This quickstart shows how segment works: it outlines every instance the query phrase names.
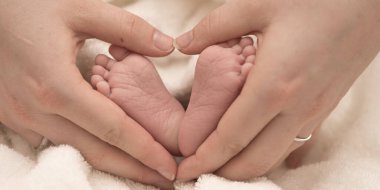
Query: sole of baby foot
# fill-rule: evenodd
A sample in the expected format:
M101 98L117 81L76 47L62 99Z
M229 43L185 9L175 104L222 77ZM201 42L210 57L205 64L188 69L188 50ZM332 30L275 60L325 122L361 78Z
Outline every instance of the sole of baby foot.
M173 154L178 155L179 151L177 139L178 135L179 126L184 114L184 110L180 103L168 92L154 66L147 58L137 54L131 54L119 62L100 54L96 59L96 64L93 68L93 75L91 80L92 84L99 92L108 97L114 102L122 108L125 112L142 126L160 143Z
M248 74L249 71L253 65L255 57L255 49L251 38L247 37L241 39L237 39L221 44L208 47L201 53L196 66L195 76L190 101L180 128L179 137L179 146L181 153L185 156L189 156L195 153L197 149L204 141L216 128L220 119L228 108L239 94Z

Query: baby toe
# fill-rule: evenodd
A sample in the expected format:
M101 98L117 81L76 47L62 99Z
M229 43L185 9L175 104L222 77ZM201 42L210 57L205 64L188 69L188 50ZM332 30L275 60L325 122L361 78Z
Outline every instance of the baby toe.
M110 54L117 60L120 61L122 60L130 54L130 52L126 49L115 45L111 45L109 49Z
M231 48L235 54L241 54L243 50L243 48L238 44L235 45Z
M98 75L93 75L91 78L91 83L95 88L96 86L99 82L104 81L104 78L102 76Z
M109 84L105 81L101 81L96 84L97 91L104 95L108 97L110 94L110 88Z
M255 55L251 55L246 57L246 62L249 63L254 63L256 56Z
M111 70L112 66L116 63L116 61L112 59L110 59L107 64L106 67L108 70Z
M232 46L233 51L237 54L241 54L245 57L251 55L249 54L254 53L254 50L252 53L252 48L254 49L253 45L253 41L251 37L244 37L239 40L238 41L234 46Z
M256 51L256 49L252 46L247 46L243 49L242 54L244 57L248 57L252 55L255 55Z
M108 72L104 67L97 65L95 65L92 69L93 76L94 75L98 75L106 79L108 75L109 70Z
M252 38L250 37L244 37L240 40L239 45L243 48L244 48L248 46L253 46L254 43Z
M244 78L245 79L246 79L250 71L253 66L253 64L248 62L244 64L241 69L242 69L241 72L241 73Z
M95 64L103 67L106 67L110 59L108 56L101 54L100 54L96 56L95 60Z

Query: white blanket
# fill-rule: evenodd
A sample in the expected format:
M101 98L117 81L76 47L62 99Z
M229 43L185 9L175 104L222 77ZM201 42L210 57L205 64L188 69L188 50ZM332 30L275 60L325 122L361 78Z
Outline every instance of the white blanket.
M316 137L317 142L305 159L304 165L297 169L289 169L281 167L265 178L254 179L250 182L233 182L210 174L201 176L196 183L186 184L176 184L176 189L183 190L216 190L233 189L266 190L289 189L293 190L314 189L334 190L361 189L380 189L380 84L380 54L356 82L349 92L323 125L320 136ZM66 145L55 147L49 147L43 150L35 150L22 139L7 128L0 126L0 189L29 189L36 190L55 189L102 190L137 189L155 189L124 179L115 177L96 170L87 164L78 151L71 147ZM142 0L126 7L130 10L143 17L160 28L165 32L175 36L192 26L203 15L218 4L218 2L197 0ZM165 83L172 93L178 97L182 97L188 92L192 79L193 63L195 58L181 56L178 52L170 57L156 61L158 69ZM86 76L86 69L96 53L105 52L106 47L103 43L92 41L86 45L79 58L83 72ZM123 2L114 2L120 6L124 6Z

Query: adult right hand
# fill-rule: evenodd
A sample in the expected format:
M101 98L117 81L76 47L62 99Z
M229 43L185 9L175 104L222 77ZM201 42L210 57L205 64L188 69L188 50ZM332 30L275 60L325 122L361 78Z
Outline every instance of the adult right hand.
M37 147L43 136L47 138L56 144L69 144L79 149L88 162L98 169L141 182L167 188L171 187L176 171L176 164L172 156L143 129L139 124L129 117L114 103L94 90L82 77L75 64L77 52L86 39L94 37L148 56L163 56L168 54L173 50L172 39L157 30L140 18L116 7L94 0L37 1L19 0L0 0L0 121L20 134Z
M326 0L316 1L294 0L264 0L241 0L227 2L207 16L189 32L176 39L177 45L182 52L189 54L198 53L210 45L254 33L258 38L258 47L254 66L250 71L242 91L223 116L214 132L208 137L193 155L183 160L179 166L177 179L184 181L191 180L205 173L213 172L226 178L234 180L247 180L266 174L303 143L294 141L295 137L307 138L323 121L336 106L354 82L378 53L380 49L380 1L369 0L353 1L338 0L333 2Z

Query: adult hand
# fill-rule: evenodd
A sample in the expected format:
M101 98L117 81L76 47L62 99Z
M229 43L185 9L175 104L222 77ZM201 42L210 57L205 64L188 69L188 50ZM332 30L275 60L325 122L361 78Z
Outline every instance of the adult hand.
M264 1L254 0L241 0L239 1L229 1L206 17L191 31L176 39L176 43L181 51L188 54L198 53L209 45L248 34L257 34L259 43L256 60L240 95L230 107L218 124L217 128L199 148L196 153L183 161L178 168L177 179L186 181L197 177L203 173L215 172L220 175L230 179L243 180L262 175L267 172L290 153L302 144L294 141L295 136L306 137L329 115L353 83L379 51L380 45L380 2L371 0L357 1L319 1L287 0L283 1L269 0Z
M0 121L11 128L18 132L35 145L39 144L43 136L57 144L69 144L79 149L89 163L99 169L145 183L156 185L162 187L170 187L176 172L176 163L169 153L158 143L136 122L127 116L119 107L102 95L93 90L91 86L85 82L75 64L77 52L86 39L94 37L126 48L132 51L151 56L163 56L171 53L173 39L163 34L140 18L116 7L94 0L37 1L19 0L1 0L0 5L0 115Z

